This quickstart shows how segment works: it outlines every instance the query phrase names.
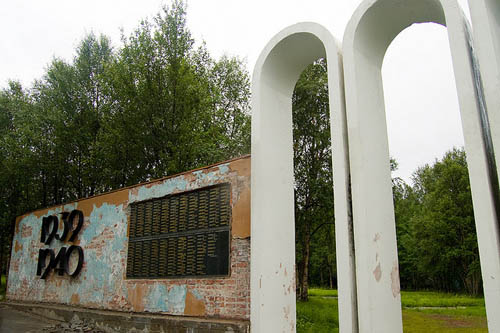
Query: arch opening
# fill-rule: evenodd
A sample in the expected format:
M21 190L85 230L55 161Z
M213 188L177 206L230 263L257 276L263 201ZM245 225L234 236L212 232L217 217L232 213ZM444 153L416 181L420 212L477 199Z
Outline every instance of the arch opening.
M328 92L327 65L326 60L321 59L306 67L295 87L292 98L292 104L294 163L295 232L297 279L297 301L309 301L309 288L313 286L333 289L337 287L335 251L333 190L332 165ZM297 311L298 317L301 311Z
M477 295L482 293L481 274L467 164L463 148L464 142L457 95L446 29L442 26L430 23L408 27L397 36L386 52L382 68L390 156L395 159L403 170L397 176L397 169L392 176L401 290L430 290ZM411 85L412 90L400 88Z
M393 41L388 48L381 67L387 123L389 148L391 158L395 158L399 168L391 174L395 177L401 178L410 185L412 173L419 167L432 162L437 158L442 156L451 148L464 146L463 132L460 116L458 99L446 27L432 23L424 23L411 26L402 31Z

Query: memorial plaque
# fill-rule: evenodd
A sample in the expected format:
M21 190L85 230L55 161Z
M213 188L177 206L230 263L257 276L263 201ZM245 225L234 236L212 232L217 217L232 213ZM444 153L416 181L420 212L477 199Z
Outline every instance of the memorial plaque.
M163 278L213 276L227 276L229 271L230 222L231 218L230 196L231 194L230 185L226 183L146 201L130 204L129 243L127 265L127 278Z

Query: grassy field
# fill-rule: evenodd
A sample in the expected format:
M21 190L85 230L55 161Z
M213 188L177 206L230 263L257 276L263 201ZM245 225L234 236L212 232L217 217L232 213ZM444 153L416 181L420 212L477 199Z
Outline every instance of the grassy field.
M467 296L432 292L402 292L403 322L404 332L412 333L421 332L429 333L438 332L442 333L461 332L480 333L487 331L484 299ZM297 302L297 332L338 332L338 317L337 290L310 289L310 302Z

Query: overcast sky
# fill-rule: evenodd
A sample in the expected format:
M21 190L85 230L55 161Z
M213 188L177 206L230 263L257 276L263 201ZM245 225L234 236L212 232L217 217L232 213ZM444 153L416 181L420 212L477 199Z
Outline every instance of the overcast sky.
M391 154L399 163L397 175L408 181L413 171L419 166L432 162L454 146L463 146L463 140L456 93L446 28L433 24L413 25L399 35L391 45L384 60L383 71L389 139ZM0 2L0 88L6 87L8 79L17 79L27 86L42 76L46 67L55 56L71 61L78 43L87 32L102 33L110 37L117 48L120 44L120 27L128 35L138 24L141 19L154 16L167 1L153 0L134 1L130 0L111 1L107 0L5 0ZM205 40L213 56L226 54L246 59L250 73L260 52L271 37L286 26L303 21L322 23L340 42L349 19L361 0L245 0L188 0L188 25L196 41ZM466 0L458 0L464 10L468 14Z

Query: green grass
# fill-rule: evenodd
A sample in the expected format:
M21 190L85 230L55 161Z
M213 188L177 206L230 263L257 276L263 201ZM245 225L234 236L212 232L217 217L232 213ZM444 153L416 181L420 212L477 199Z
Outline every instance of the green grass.
M5 291L6 283L6 277L5 275L1 275L1 279L0 296L0 301L5 300L5 296L6 290Z
M305 332L309 333L324 332L338 332L338 316L337 299L333 298L324 298L321 296L311 296L308 302L297 302L297 332Z
M434 313L410 310L403 310L403 328L405 333L411 333L424 332L428 333L432 332L447 333L463 332L476 333L487 333L488 331L485 317L468 315L464 316L455 314L442 315Z
M314 288L310 288L308 291L309 296L313 296L332 297L337 297L338 295L338 293L336 289L328 289Z
M484 307L484 299L465 295L460 295L443 293L422 291L414 292L407 292L403 291L401 296L403 308L407 307L411 308L420 307L459 307L480 306Z
M433 292L402 292L403 320L404 333L411 333L423 332L428 333L458 333L462 332L479 333L488 332L487 328L484 298L472 297L468 296ZM338 315L337 290L310 288L309 293L309 302L297 302L297 332L301 333L318 332L338 332Z

